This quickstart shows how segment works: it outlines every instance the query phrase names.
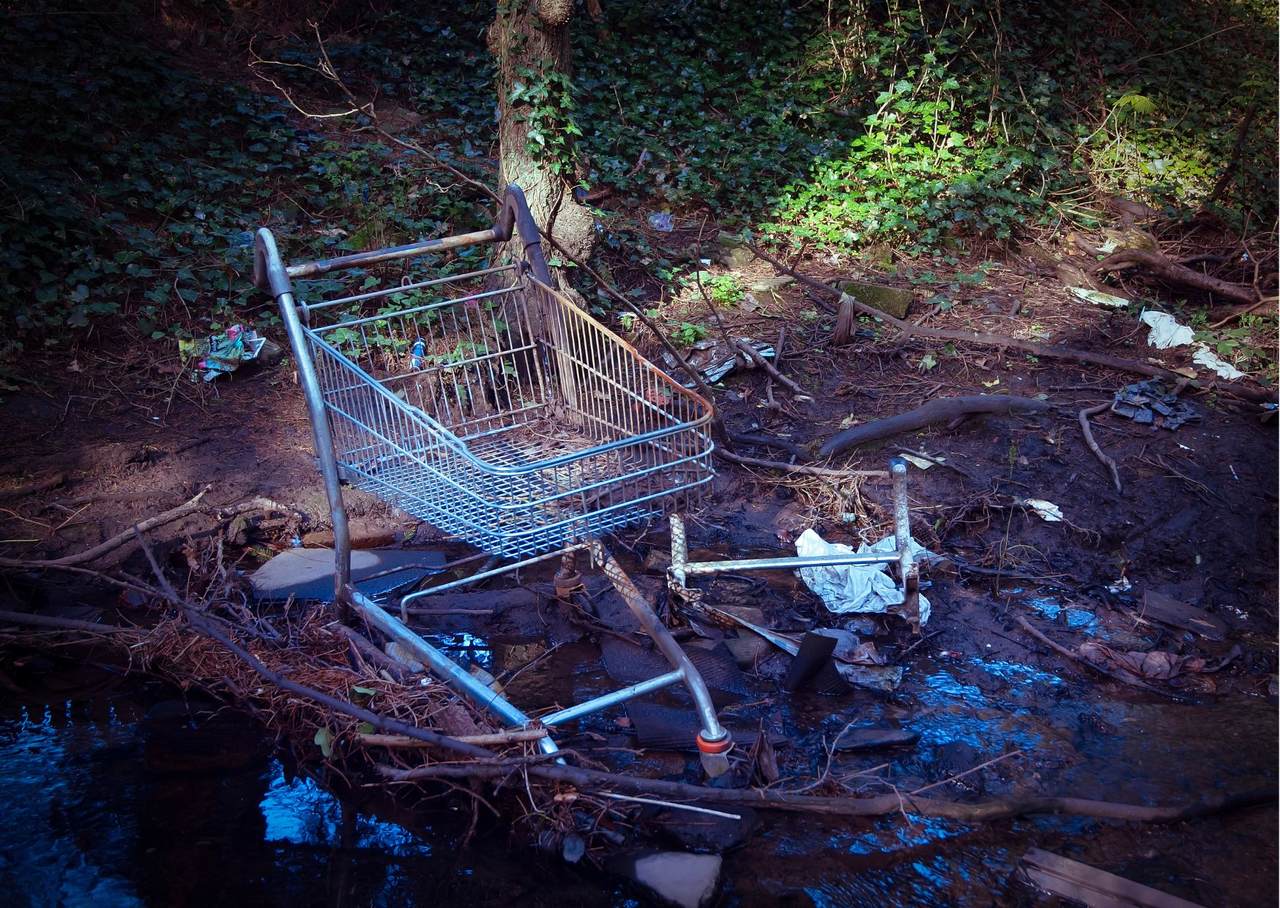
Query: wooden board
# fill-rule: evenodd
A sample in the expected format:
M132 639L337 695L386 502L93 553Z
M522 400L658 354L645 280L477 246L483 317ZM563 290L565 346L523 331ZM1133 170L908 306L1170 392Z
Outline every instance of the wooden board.
M1051 893L1078 901L1092 908L1202 908L1202 906L1076 861L1038 849L1031 849L1022 858L1021 869L1035 885Z

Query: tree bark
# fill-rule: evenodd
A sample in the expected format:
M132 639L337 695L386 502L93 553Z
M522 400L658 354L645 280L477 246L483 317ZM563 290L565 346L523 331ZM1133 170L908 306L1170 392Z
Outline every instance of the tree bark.
M554 174L544 161L529 153L528 104L510 99L516 81L528 81L527 73L542 75L553 73L571 75L571 53L569 25L573 10L572 0L499 0L496 17L488 33L488 44L498 64L499 138L499 177L501 187L514 182L523 189L532 214L538 225L576 258L589 259L595 240L594 221L588 209L576 202L571 189L572 173Z

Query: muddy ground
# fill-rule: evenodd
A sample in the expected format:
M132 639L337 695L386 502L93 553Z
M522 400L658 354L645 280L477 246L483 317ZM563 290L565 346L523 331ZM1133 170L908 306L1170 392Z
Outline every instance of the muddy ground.
M1139 377L997 351L943 347L899 349L866 326L849 347L830 347L831 316L792 284L724 318L730 333L771 341L787 326L783 369L816 398L808 404L775 387L778 410L764 407L763 374L739 368L718 389L716 404L729 428L808 447L851 424L906 410L934 397L996 392L1047 397L1056 409L1032 417L982 417L907 434L841 459L853 468L880 469L899 446L946 461L910 475L914 536L946 560L924 572L934 612L920 639L892 618L866 631L884 656L906 669L897 691L855 690L834 696L780 689L786 659L765 652L744 671L745 690L725 710L731 727L774 731L782 780L826 775L856 792L912 791L942 781L930 794L958 799L1035 791L1137 803L1172 803L1276 783L1277 431L1254 404L1187 391L1200 419L1173 431L1143 426L1108 413L1093 420L1098 443L1119 463L1121 493L1086 447L1075 415ZM322 544L328 514L315 472L307 414L287 363L199 387L188 382L176 360L142 348L31 362L31 381L6 394L0 415L4 454L4 556L56 557L84 549L201 491L216 505L263 495L304 513L307 519L212 527L203 515L155 531L157 550L180 569L185 540L222 536L226 556L247 571L298 536ZM728 904L1013 904L1035 899L1009 881L1024 849L1037 845L1206 905L1269 905L1276 897L1275 807L1262 807L1165 827L1048 817L972 826L898 817L856 822L760 814L753 834L703 846L728 847L720 897ZM785 554L802 528L813 525L831 542L874 541L889 532L887 485L873 480L842 484L722 463L708 495L687 512L692 557ZM538 704L604 691L612 682L600 664L600 637L558 615L548 596L548 570L442 600L495 607L491 620L451 617L418 627L492 669L509 670L543 653L507 690L514 702ZM1011 257L994 278L947 313L915 306L931 324L1048 333L1058 342L1140 359L1153 356L1136 321L1069 297L1033 260ZM1020 616L1068 649L1092 640L1119 651L1161 651L1204 658L1216 672L1185 672L1144 691L1113 681L1049 649L1018 625ZM839 623L795 577L700 583L715 604L758 606L772 627L796 630ZM685 753L637 750L628 722L612 715L588 719L566 740L631 771L665 778L692 774L697 760ZM113 602L88 577L9 573L5 608L43 609L74 617ZM440 547L436 535L361 493L347 493L360 545ZM668 534L654 526L622 534L613 547L643 587L660 596ZM1148 590L1200 607L1225 628L1219 640L1138 618ZM899 726L920 736L911 746L827 756L832 739L849 723ZM1066 519L1049 523L1020 502L1051 500ZM786 452L739 445L740 453L777 458ZM998 757L1000 761L953 782L944 781Z

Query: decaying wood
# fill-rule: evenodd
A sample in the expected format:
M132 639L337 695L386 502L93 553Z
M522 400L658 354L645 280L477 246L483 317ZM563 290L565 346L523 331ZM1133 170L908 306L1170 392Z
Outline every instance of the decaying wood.
M1040 849L1032 848L1022 858L1021 870L1033 884L1057 896L1099 908L1202 908L1196 904L1150 887Z
M1206 291L1242 304L1252 304L1258 301L1258 295L1252 288L1219 279L1179 264L1160 253L1148 250L1126 249L1116 251L1094 267L1095 273L1102 274L1140 266L1165 281Z
M934 399L919 407L904 413L849 428L828 439L819 450L820 457L831 457L854 447L922 428L928 425L974 414L998 414L1007 415L1042 412L1051 408L1048 402L1036 399L1004 395L976 395Z
M1078 419L1087 445L1095 455L1108 469L1117 492L1122 493L1123 491L1116 461L1103 451L1094 438L1089 420L1090 416L1098 415L1111 408L1109 403L1103 403L1093 407L1081 409L1078 415Z
M581 789L614 791L699 802L740 805L761 809L851 817L882 816L903 813L973 822L991 821L1030 814L1061 814L1151 823L1172 822L1275 801L1277 797L1274 787L1256 789L1230 796L1215 795L1185 806L1147 806L1059 796L1030 796L961 803L894 793L865 797L848 797L795 794L769 789L723 789L678 782L634 777L565 765L531 765L525 760L499 760L486 763L442 764L405 769L378 764L378 773L390 781L404 782L482 779L524 785L522 775L547 781L567 783Z

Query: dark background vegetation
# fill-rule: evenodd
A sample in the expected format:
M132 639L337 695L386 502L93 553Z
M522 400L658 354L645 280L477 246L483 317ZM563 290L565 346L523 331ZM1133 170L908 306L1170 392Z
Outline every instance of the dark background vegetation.
M575 144L553 142L546 154L587 191L610 190L599 210L603 241L596 251L662 282L674 279L680 263L642 228L648 213L706 216L719 225L839 254L959 254L983 244L1023 244L1098 223L1112 194L1143 201L1177 220L1208 204L1226 230L1270 236L1276 221L1276 6L1271 0L1053 3L907 2L780 3L769 0L605 3L602 22L576 16L572 82L533 101L528 114L555 136L573 123L581 133ZM492 2L260 4L199 0L185 3L5 4L0 34L0 277L1 357L68 343L138 344L206 334L235 321L273 322L274 312L249 285L251 230L267 224L287 238L289 254L334 252L463 230L487 221L490 203L475 190L371 133L364 118L308 120L251 72L251 50L280 61L315 62L314 17L338 72L355 88L374 97L383 120L483 182L494 183L496 97L485 32L495 13ZM286 69L290 87L315 110L337 112L345 103L324 80Z

